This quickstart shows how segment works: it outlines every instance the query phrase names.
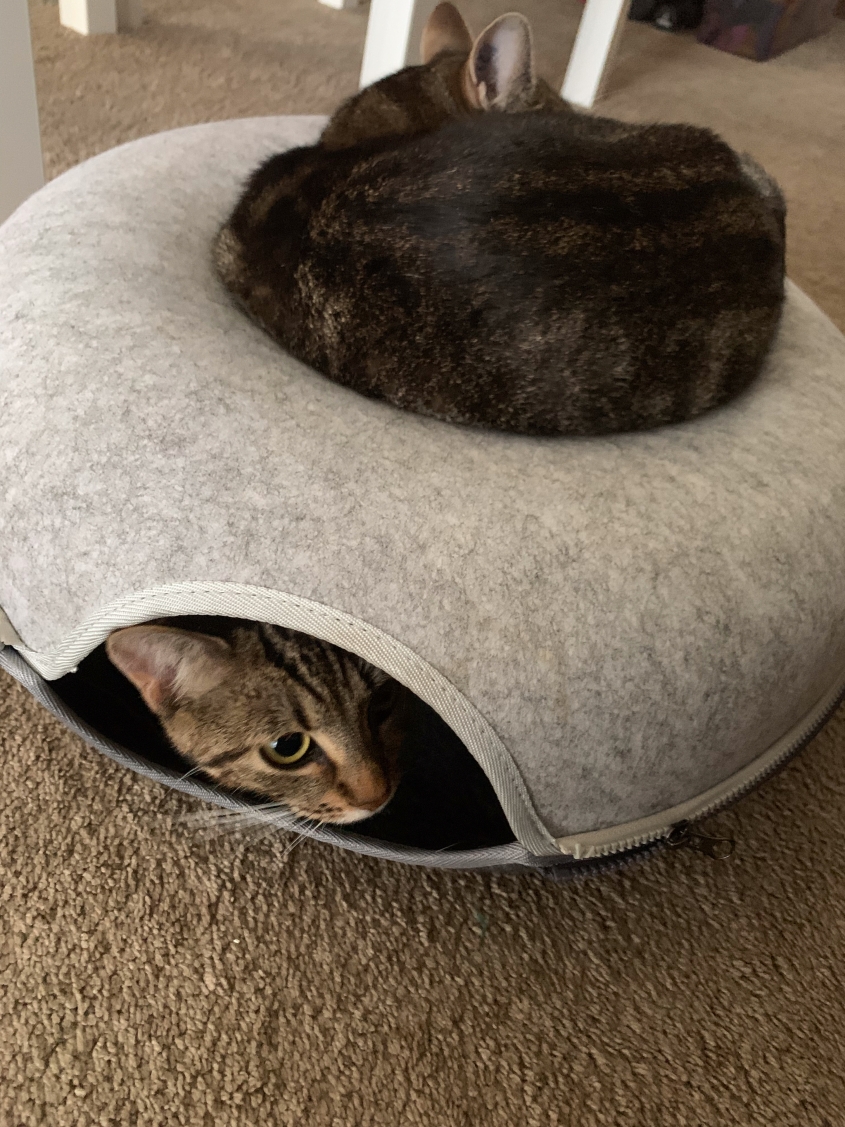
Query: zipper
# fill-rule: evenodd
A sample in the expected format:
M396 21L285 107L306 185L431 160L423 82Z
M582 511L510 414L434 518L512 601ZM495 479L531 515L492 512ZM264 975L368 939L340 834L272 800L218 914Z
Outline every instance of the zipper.
M733 853L736 846L736 840L732 838L711 836L694 830L688 820L676 824L664 839L664 844L672 848L687 848L717 860L722 860L727 858Z
M736 773L737 783L731 788L720 784L700 796L660 814L605 830L559 838L556 842L561 851L577 859L594 859L616 855L649 844L685 847L718 859L731 855L735 846L734 839L711 836L694 829L696 824L731 805L779 771L818 734L845 698L845 681L840 681L831 692L822 697L808 718L778 741L756 761L765 760L755 772L752 764Z

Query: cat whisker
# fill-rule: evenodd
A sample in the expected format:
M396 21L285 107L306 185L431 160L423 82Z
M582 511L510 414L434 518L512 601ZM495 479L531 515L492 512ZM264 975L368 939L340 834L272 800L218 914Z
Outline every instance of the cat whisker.
M234 809L216 807L213 811L213 816L220 818L234 817L238 817L246 815L252 815L260 817L265 811L283 811L287 809L283 804L275 801L271 801L264 803L256 803Z
M170 785L175 786L192 776L202 772L204 767L200 766L194 766L183 774Z
M255 807L234 809L204 806L198 810L180 817L178 821L193 822L206 821L211 820L221 822L225 820L237 819L252 815L254 811L263 807L278 807L278 803L268 803Z
M198 825L207 830L218 833L236 833L242 830L273 832L282 829L290 829L289 825L280 824L281 819L273 815L284 814L289 815L285 807L278 803L272 802L241 809L203 809L181 817L179 821L193 825Z
M285 861L294 848L304 840L313 836L313 831L331 823L325 818L313 818L307 819L303 817L300 820L305 823L305 828L285 847L282 857Z
M237 831L241 829L249 830L253 840L262 840L281 831L295 835L282 846L282 861L287 860L291 852L301 841L310 836L314 826L314 821L292 814L287 808L280 804L272 803L240 812L245 817L235 820L231 819L227 820L224 831L230 829ZM290 816L301 829L297 833L289 824ZM282 812L285 816L284 823L280 824L280 820L273 815Z
M288 859L291 853L296 847L299 844L310 835L305 832L301 832L286 844L282 852L282 859L283 861Z
M286 860L299 843L312 835L315 828L326 823L324 819L317 820L294 814L280 802L251 805L248 809L203 811L184 820L200 822L206 830L222 834L248 832L252 841L258 841L282 831L295 835L282 846L282 860ZM294 827L289 824L292 818Z
M166 788L163 793L160 801L159 806L166 801L168 791L178 789L179 784L195 774L199 773L204 769L200 766L194 766L174 780L166 784Z

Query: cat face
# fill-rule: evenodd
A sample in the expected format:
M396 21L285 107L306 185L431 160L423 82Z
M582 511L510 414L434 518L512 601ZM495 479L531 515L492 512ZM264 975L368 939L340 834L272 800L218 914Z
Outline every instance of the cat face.
M449 2L437 5L424 28L421 46L422 65L406 68L364 89L343 104L333 116L320 139L322 147L339 150L387 136L409 136L434 130L450 119L481 111L522 112L538 109L569 112L569 106L535 73L530 26L523 16L513 12L496 19L475 40L455 7Z
M233 630L230 640L162 625L141 625L116 631L105 642L109 659L129 678L159 718L171 742L182 755L227 789L251 791L281 804L295 814L318 822L348 824L367 818L387 804L396 789L405 691L393 680L350 653L295 631L257 624Z

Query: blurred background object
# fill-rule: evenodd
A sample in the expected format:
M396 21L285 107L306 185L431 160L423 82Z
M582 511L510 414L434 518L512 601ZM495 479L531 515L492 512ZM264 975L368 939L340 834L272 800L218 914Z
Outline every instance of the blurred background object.
M838 0L706 0L699 41L729 53L760 61L764 61L831 30Z

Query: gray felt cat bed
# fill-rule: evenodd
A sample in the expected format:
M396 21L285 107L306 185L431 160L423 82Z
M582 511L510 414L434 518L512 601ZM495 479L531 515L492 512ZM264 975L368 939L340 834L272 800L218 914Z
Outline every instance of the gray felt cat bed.
M351 833L316 829L315 837L376 855L451 867L591 863L648 847L748 790L799 748L832 712L845 683L845 339L807 297L790 285L779 338L762 377L743 398L692 423L643 434L591 439L530 439L456 428L361 398L292 361L233 305L212 272L208 248L249 170L274 151L316 139L323 119L296 116L217 123L158 135L112 150L68 172L31 198L0 230L0 598L4 665L48 707L102 750L149 775L234 809L241 801L120 745L71 711L54 688L117 627L167 615L212 614L264 620L310 632L357 652L408 685L450 725L485 771L512 829L513 842L478 850L427 851L367 838L367 822Z

